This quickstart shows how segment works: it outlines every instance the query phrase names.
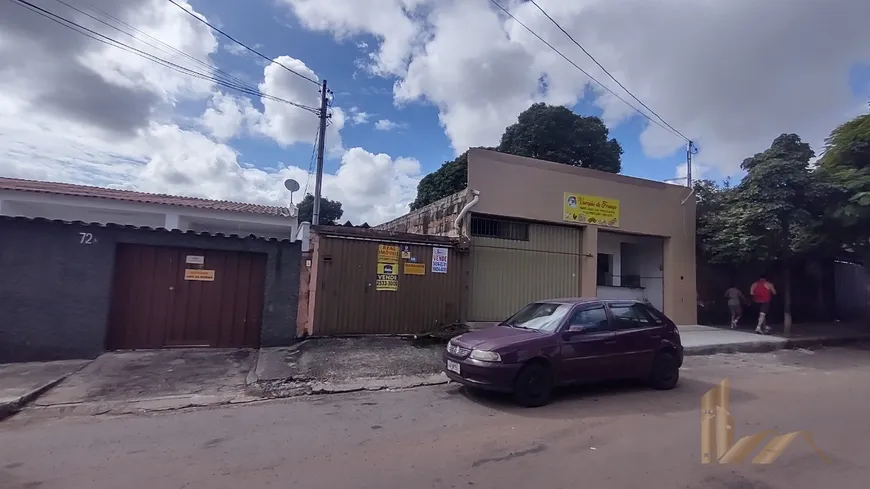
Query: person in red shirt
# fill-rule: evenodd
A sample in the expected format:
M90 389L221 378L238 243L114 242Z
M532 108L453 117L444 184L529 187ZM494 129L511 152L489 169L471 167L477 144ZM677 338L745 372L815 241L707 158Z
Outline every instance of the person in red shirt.
M766 280L763 274L757 281L753 283L750 289L750 295L755 303L759 305L759 313L757 325L755 332L761 334L770 333L771 329L767 323L766 317L769 312L769 308L772 297L776 294L776 290L772 283Z

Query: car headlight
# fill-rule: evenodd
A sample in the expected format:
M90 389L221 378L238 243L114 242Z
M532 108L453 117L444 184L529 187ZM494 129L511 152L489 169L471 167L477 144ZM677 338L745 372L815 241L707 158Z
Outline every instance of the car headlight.
M497 362L501 361L500 355L496 352L481 350L473 349L469 358L481 361L493 362Z

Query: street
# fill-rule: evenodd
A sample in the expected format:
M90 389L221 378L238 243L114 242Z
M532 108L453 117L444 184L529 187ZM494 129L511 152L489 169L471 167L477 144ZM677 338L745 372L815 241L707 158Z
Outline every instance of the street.
M870 439L867 435L867 401L870 397L870 347L865 346L687 358L676 391L654 391L635 384L619 383L561 391L551 405L536 409L520 409L501 396L469 394L454 384L409 390L294 398L227 407L111 417L29 418L25 412L0 424L0 489L253 488L493 488L497 487L690 488L866 488L869 472ZM737 431L735 439L769 428L779 434L806 429L831 460L825 464L800 438L772 465L717 466L701 464L699 398L726 376L731 380L731 409Z

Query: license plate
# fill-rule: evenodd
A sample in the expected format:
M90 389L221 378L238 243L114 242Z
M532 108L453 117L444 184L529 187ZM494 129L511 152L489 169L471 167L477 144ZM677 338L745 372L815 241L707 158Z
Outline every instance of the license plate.
M459 363L448 360L447 361L447 368L448 370L457 374L460 374L460 365Z

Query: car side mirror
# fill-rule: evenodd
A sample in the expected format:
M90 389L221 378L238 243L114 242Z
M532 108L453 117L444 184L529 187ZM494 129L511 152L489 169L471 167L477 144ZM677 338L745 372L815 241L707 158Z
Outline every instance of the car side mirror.
M566 331L567 332L573 334L581 333L588 329L589 328L585 325L581 325L577 324L579 325L570 325Z

